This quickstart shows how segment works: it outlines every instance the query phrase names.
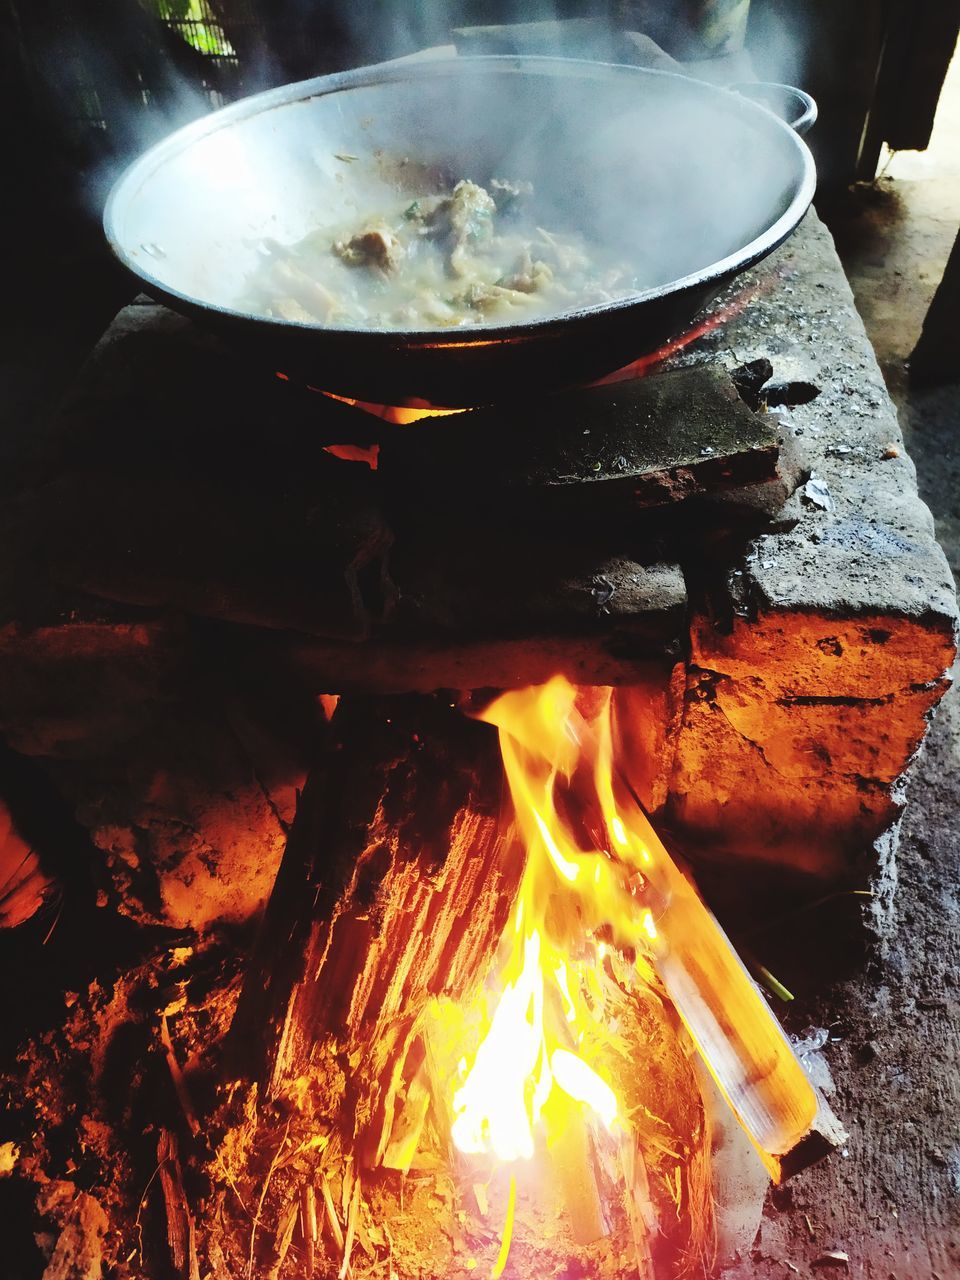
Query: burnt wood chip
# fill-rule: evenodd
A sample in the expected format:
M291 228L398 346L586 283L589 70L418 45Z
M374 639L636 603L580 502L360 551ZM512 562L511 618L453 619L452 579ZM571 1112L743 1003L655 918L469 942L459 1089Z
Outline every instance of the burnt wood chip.
M736 368L729 374L741 397L748 406L755 411L759 409L762 397L762 389L773 375L773 367L769 359L759 358Z
M811 1267L816 1269L839 1268L845 1269L849 1267L850 1258L846 1252L839 1250L827 1250L811 1262Z

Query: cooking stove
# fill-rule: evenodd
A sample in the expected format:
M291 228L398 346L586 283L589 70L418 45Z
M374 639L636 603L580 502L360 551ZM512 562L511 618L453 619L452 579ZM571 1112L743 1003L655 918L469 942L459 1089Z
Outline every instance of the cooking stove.
M29 462L23 493L7 507L19 548L7 655L29 653L34 637L55 634L67 650L103 623L141 628L158 654L200 632L227 662L284 672L317 693L516 687L562 673L580 682L643 686L658 709L645 802L714 856L792 872L805 882L862 884L899 812L898 777L922 739L928 711L940 697L952 651L955 604L952 584L876 365L827 232L811 212L795 238L718 300L690 343L678 342L603 385L398 424L243 364L186 320L141 297L113 322ZM16 739L25 697L19 695L3 729Z
M484 766L492 741L457 709L485 692L541 685L559 674L577 686L613 686L629 760L631 794L729 921L762 920L765 960L800 908L870 885L865 923L881 924L892 890L903 773L947 684L957 615L952 584L883 385L828 235L812 212L788 245L739 283L690 337L598 385L440 416L351 405L239 361L187 321L141 297L118 315L20 472L2 509L7 533L7 616L0 637L0 729L9 747L47 771L92 838L125 916L195 935L245 923L271 898L233 1025L233 1067L264 1089L260 1121L282 1148L287 1136L268 1109L312 1059L297 1033L355 987L380 1015L392 945L402 949L425 882L455 905L489 872L492 890L470 901L444 972L464 975L496 943L512 869L496 836L497 775ZM366 856L362 884L351 881L358 825L341 821L319 878L313 859L326 840L325 805L380 815L414 796L410 857ZM196 1242L173 1129L161 1125L158 1149L169 1238ZM846 1140L826 1109L776 1166L782 1177ZM722 1249L745 1243L766 1182L751 1183L745 1229L726 1191L716 1202ZM168 1025L180 1007L173 998L163 1011L164 1052L187 1131L201 1130ZM342 941L325 951L325 894L341 880L352 885ZM584 1239L599 1225L587 1177L563 1193ZM346 694L347 716L306 784L318 726ZM394 1032L382 1016L356 1070L374 1081ZM319 1248L316 1192L295 1205L303 1249ZM332 954L338 967L319 993L304 985L304 965ZM403 1168L403 1141L387 1126L386 1169ZM359 1195L344 1174L340 1187L345 1224ZM777 977L789 983L801 952L786 950ZM279 1239L291 1209L271 1203Z

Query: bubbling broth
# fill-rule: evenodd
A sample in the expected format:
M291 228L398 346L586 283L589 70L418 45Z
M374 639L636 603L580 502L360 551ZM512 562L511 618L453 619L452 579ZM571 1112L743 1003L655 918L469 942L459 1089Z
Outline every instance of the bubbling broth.
M549 229L539 224L532 184L493 178L485 187L466 179L441 186L438 182L407 193L398 203L349 226L317 228L290 246L266 239L257 245L263 259L248 279L242 306L285 321L343 327L410 330L514 323L615 300L637 291L638 281L627 265L579 233Z

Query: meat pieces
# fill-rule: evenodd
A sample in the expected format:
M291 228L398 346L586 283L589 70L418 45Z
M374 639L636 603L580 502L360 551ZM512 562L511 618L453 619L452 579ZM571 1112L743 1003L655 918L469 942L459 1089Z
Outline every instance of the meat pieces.
M420 189L410 184L388 194L383 208L366 213L362 222L314 230L293 246L262 242L263 265L251 282L250 307L290 322L392 329L430 330L513 321L526 315L561 314L572 306L600 303L625 294L637 286L628 265L574 231L548 231L538 224L533 207L533 188L529 182L491 178L485 187L466 177L458 181L437 172ZM541 211L551 214L549 201Z
M494 200L484 188L466 179L458 182L453 191L448 212L453 247L450 256L450 266L455 275L464 276L470 269L470 254L472 250L493 239L496 208Z
M385 228L370 228L346 240L341 240L334 243L333 250L344 262L351 266L375 266L388 273L396 270L404 256L403 246L393 232Z
M529 245L526 245L517 260L511 272L498 281L503 288L529 294L543 288L552 282L554 274L550 266L541 259L533 260Z

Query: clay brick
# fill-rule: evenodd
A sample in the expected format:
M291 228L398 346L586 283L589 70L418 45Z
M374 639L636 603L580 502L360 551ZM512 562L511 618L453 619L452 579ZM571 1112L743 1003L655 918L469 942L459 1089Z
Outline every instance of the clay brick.
M755 860L802 872L827 882L843 883L863 873L860 861L874 838L895 820L899 810L888 781L832 772L825 764L819 773L788 774L777 771L766 758L760 745L741 734L717 703L697 699L687 704L670 785L669 819L682 847L691 852L705 846L735 863Z
M833 777L839 786L849 779L869 779L892 784L923 740L927 713L939 699L939 689L929 687L899 692L877 700L848 702L827 698L812 702L770 701L759 679L750 685L732 681L718 681L715 692L716 705L735 730L759 749L769 768L779 775L795 779Z
M894 822L902 805L898 781L922 742L930 713L942 697L955 651L952 619L936 612L917 618L895 613L830 616L820 611L794 612L770 610L751 618L735 617L727 631L700 615L693 620L689 688L670 791L670 813L688 838L703 841L743 857L780 862L831 881L864 875L859 860L880 833Z
M812 609L808 612L769 611L754 618L735 617L727 633L702 616L694 618L691 629L691 660L694 665L738 679L751 679L759 674L771 697L883 698L912 686L937 686L942 694L955 651L953 620L939 613L917 618L878 613L836 617Z

